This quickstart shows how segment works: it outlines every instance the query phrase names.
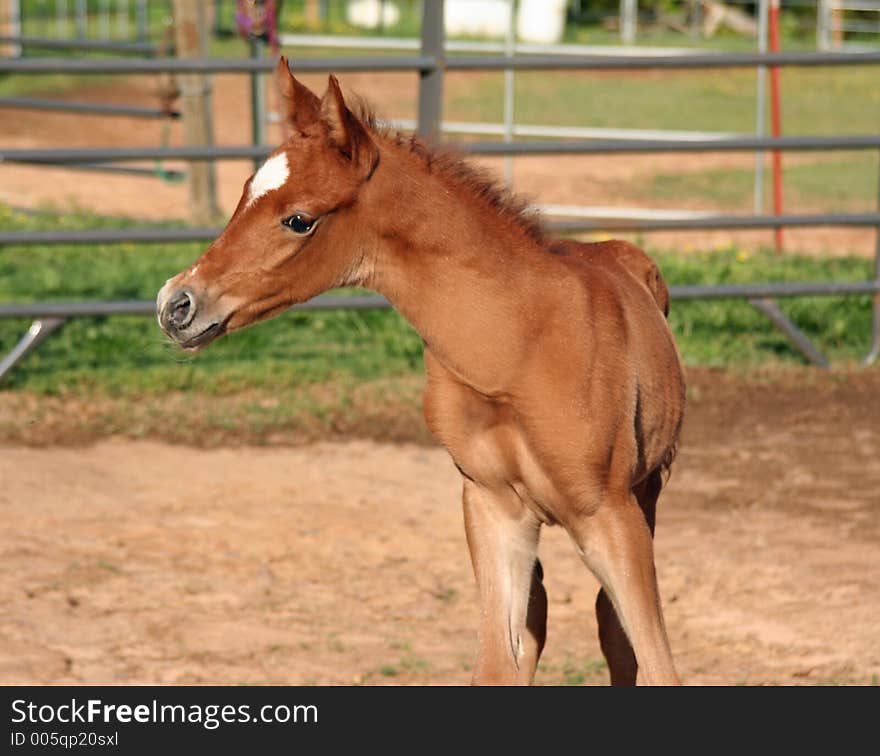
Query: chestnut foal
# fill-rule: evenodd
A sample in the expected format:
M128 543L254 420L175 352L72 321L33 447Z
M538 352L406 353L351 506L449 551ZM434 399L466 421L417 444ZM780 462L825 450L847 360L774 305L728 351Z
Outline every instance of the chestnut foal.
M450 453L463 478L464 521L482 606L474 683L530 684L545 640L547 602L537 551L541 524L560 524L567 530L581 558L602 584L596 605L601 646L615 684L655 684L678 683L662 617L653 560L652 533L663 471L672 461L684 410L684 383L678 353L665 319L669 295L656 265L639 249L622 241L591 244L545 239L536 218L458 157L377 127L370 116L349 110L334 76L321 99L296 80L282 57L277 70L291 136L246 183L240 202L224 231L192 266L167 282L157 296L159 325L185 349L198 349L222 334L268 318L333 287L358 285L382 292L423 337L427 378L423 409L429 427Z

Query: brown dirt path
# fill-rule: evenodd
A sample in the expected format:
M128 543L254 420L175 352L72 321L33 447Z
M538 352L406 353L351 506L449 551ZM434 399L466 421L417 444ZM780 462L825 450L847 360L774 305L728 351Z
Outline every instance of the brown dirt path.
M458 476L444 452L434 447L357 441L290 446L196 449L159 442L110 439L86 447L0 448L0 504L6 525L0 533L0 603L0 683L329 683L467 683L478 609L460 517ZM792 381L773 374L760 382L705 371L694 380L682 451L659 510L656 559L674 653L683 679L689 684L876 684L880 678L880 409L877 370L828 379L809 372ZM546 528L541 547L550 599L550 631L539 683L606 682L592 610L597 583L585 572L560 528Z

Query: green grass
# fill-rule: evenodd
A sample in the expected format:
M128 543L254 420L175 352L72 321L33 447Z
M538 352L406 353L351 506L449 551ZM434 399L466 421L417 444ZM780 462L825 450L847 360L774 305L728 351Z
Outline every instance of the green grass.
M408 652L393 662L387 662L365 672L359 677L359 684L374 684L381 683L381 678L393 678L402 677L406 679L400 682L407 682L422 679L431 668L430 662L426 659L411 653L411 647L410 643L391 642L389 645L392 650Z
M293 385L318 386L331 380L343 385L416 375L421 371L421 341L395 312L288 314L223 339L198 356L188 357L168 345L152 319L132 317L74 319L14 371L2 386L45 394L70 393L127 397L176 391L231 395L254 388L269 391ZM516 76L516 115L518 122L614 127L750 131L754 129L754 70L729 70L720 72L520 73ZM0 250L0 302L78 299L152 299L164 280L190 263L202 250L198 244L170 245L102 245L87 247L10 247ZM785 134L875 133L880 119L880 92L873 67L783 70L783 119ZM801 359L765 319L744 302L675 303L671 320L686 362L714 365L755 365L767 362L798 363ZM864 279L871 275L871 262L853 257L822 260L757 253L745 262L737 249L727 249L682 257L660 251L656 255L670 284L763 280ZM877 157L863 152L854 157L847 153L786 166L786 192L792 203L832 210L869 209L876 196ZM850 361L866 352L870 328L870 304L867 298L815 298L782 302L783 309L835 360ZM686 173L647 176L633 191L647 200L704 201L739 207L751 204L752 171L728 168ZM502 110L501 74L450 74L446 82L446 118L499 121ZM0 207L0 228L73 228L126 226L128 221L46 212L32 219ZM0 77L0 95L69 90L85 79L61 75ZM30 324L22 320L0 320L0 354L10 349ZM570 29L569 42L616 43L616 33L591 28ZM667 31L640 35L640 43L690 45L693 40ZM244 55L248 51L240 39L213 40L213 54ZM710 43L720 49L752 49L753 43L725 35ZM280 409L255 406L252 417L271 425ZM785 49L809 47L803 39L786 40ZM113 81L113 77L87 78L88 83ZM236 419L217 417L218 426ZM48 33L34 26L29 33Z
M840 153L843 158L820 158L808 163L786 165L783 161L783 185L785 206L789 210L796 208L818 208L826 212L874 211L876 203L878 163L876 155L864 154L849 159ZM681 206L696 202L698 206L710 205L737 209L741 212L751 212L754 188L754 173L752 169L728 168L713 168L699 171L672 173L653 173L643 182L634 184L635 196L643 201ZM763 188L764 206L765 212L772 207L772 173L768 164L764 170Z
M75 319L26 360L10 377L12 386L42 393L88 392L96 388L111 395L196 389L211 393L233 393L252 387L280 388L294 382L304 384L324 382L334 378L365 380L411 372L421 365L421 341L395 312L333 312L290 315L227 337L194 359L171 347L150 318L136 317ZM124 244L77 247L7 247L0 255L0 302L89 299L154 299L160 285L195 259L203 248L197 244L159 245ZM119 222L79 216L45 214L36 219L0 209L0 228L74 228L119 226ZM3 319L0 323L0 353L8 350L27 328L27 321Z
M542 685L554 685L577 686L606 684L608 679L607 665L604 659L578 658L567 656L561 664L549 664L543 661L539 665L536 675L536 683Z
M600 73L576 72L518 72L515 82L515 120L519 124L660 130L755 133L755 72L734 69L723 71ZM831 69L786 69L783 73L782 119L784 135L875 134L880 123L880 87L876 86L876 70L868 66ZM829 211L874 208L877 195L877 151L861 151L857 153L787 153L783 160L786 193L789 207L805 206ZM690 200L704 206L707 201L750 212L754 178L751 169L711 169L684 173L646 172L612 190L637 199L674 199L677 207ZM503 106L502 74L457 74L446 76L445 119L501 123ZM770 172L767 168L765 197L773 196L769 190ZM643 157L624 158L644 166ZM693 155L683 157L694 166ZM771 133L768 121L764 133ZM711 165L711 155L704 162Z
M82 76L66 74L42 74L38 76L20 75L21 76L0 74L0 96L11 97L61 95L75 90L84 86L84 80ZM107 76L94 76L89 79L88 86L109 86L113 84L117 77ZM14 111L3 111L6 113Z
M721 367L730 366L751 367L773 362L790 363L802 361L785 337L762 315L745 301L673 302L669 321L686 363ZM769 251L750 253L732 247L711 252L681 256L666 252L654 255L668 283L676 285L719 284L845 280L866 280L872 276L872 261L853 257L819 258L776 255ZM780 307L833 361L853 361L868 352L871 327L871 306L869 297L807 297L779 301Z
M67 29L59 29L57 22L57 3L52 0L20 0L20 15L22 22L22 34L41 37L51 37L64 36L72 38L77 34L76 10L78 2L67 1ZM128 35L123 34L118 25L118 3L111 3L110 26L110 39L134 39L137 29L135 3L126 3L128 10ZM102 33L101 26L103 0L86 0L87 36L94 39L100 38ZM147 2L149 34L154 38L160 33L167 15L170 3L164 2Z
M393 311L361 312L336 311L316 313L292 313L223 338L199 355L188 356L168 344L152 318L119 316L74 319L20 364L5 381L4 387L45 394L94 394L121 397L177 391L229 395L252 389L267 391L336 381L348 385L421 373L421 340L404 320ZM202 249L196 244L158 245L124 245L6 247L0 255L0 302L91 299L152 299L164 281L190 263ZM670 320L686 362L711 365L756 365L767 362L799 363L801 359L784 338L746 302L674 303ZM775 256L769 252L751 254L733 248L687 255L661 252L655 254L669 284L741 283L752 281L863 280L872 276L870 260L845 257L826 259ZM781 302L782 309L834 360L854 360L868 349L871 312L869 298L816 297ZM4 208L0 213L0 228L75 228L117 225L121 223L84 216L43 215L32 219ZM30 325L26 320L0 320L0 354L8 351ZM280 410L276 407L257 408L268 425Z
M571 125L599 127L755 132L755 71L749 68L716 71L560 72L518 72L515 81L515 117L517 123ZM854 67L786 69L782 72L782 120L784 133L789 135L875 133L880 122L880 89L876 85L876 68L869 66ZM454 73L447 76L446 118L454 119L499 120L503 112L503 74L476 74Z

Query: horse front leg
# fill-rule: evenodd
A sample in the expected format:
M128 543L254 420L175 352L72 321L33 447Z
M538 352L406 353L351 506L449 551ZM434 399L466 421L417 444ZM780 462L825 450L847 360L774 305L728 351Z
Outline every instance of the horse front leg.
M541 523L516 500L478 485L465 478L463 497L465 529L481 601L481 614L477 653L472 682L476 685L529 685L533 680L546 635L547 598L542 581L542 569L536 557Z

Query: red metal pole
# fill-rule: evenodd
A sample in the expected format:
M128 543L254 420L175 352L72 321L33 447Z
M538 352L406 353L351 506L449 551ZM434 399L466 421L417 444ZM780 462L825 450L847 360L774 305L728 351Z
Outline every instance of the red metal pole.
M780 91L779 68L771 65L770 70L771 98L771 125L773 137L780 137L782 133L781 122ZM783 215L782 157L781 150L772 150L774 202L774 215ZM771 0L769 11L769 40L771 52L779 52L780 47L779 38L779 0ZM775 230L775 244L777 252L783 252L783 229L780 227Z

